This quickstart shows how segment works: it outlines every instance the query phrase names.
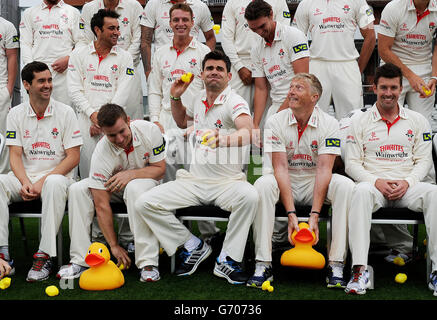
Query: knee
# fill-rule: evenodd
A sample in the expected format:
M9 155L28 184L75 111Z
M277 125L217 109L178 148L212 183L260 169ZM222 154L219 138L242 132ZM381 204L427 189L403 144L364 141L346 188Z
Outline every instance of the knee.
M268 174L262 176L255 181L254 186L260 195L264 195L264 194L273 192L273 191L277 186L277 182L273 174Z
M67 190L68 186L66 182L67 182L67 178L65 176L58 174L53 174L48 176L47 176L44 182L43 186L43 190L45 191L49 191L58 193L60 192L67 193Z

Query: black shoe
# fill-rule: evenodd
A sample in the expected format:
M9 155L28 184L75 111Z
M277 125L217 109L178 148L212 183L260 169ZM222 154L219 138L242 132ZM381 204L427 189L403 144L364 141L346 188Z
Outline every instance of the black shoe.
M217 257L214 269L214 275L224 278L231 284L245 284L249 277L242 269L241 263L235 261L229 257L226 257L226 261L219 262Z
M175 270L175 274L178 276L183 276L190 275L195 272L199 264L207 258L211 253L211 246L205 242L201 240L199 246L195 249L189 252L184 248L180 251L180 259L182 260Z

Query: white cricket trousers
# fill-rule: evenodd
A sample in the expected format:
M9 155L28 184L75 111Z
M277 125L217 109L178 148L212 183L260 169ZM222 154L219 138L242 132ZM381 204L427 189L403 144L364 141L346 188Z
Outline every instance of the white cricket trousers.
M89 177L90 164L93 152L96 146L102 135L95 136L91 137L90 134L90 128L92 123L89 117L83 112L79 112L77 115L78 119L79 128L82 134L83 144L81 147L80 155L79 172L81 179L84 179Z
M140 196L135 204L135 213L139 216L136 220L141 230L148 226L157 237L159 242L169 256L175 254L176 250L191 237L191 233L177 218L173 213L176 209L194 206L213 204L230 213L226 234L223 244L222 250L235 261L242 262L247 238L258 204L258 194L253 185L246 181L244 173L232 179L210 180L195 177L185 169L179 169L175 180L158 186Z
M253 224L253 231L255 247L255 259L258 261L272 261L272 238L275 220L275 205L280 199L280 191L275 178L273 174L266 174L257 179L254 185L258 191L259 199L258 209ZM344 262L347 255L347 240L348 210L355 185L353 181L346 177L338 174L333 174L327 192L326 203L332 204L332 240L329 255L329 261L333 261ZM310 180L305 183L293 183L292 190L295 205L312 205L314 185L314 180Z
M139 119L144 120L143 96L141 75L137 67L139 66L135 66L134 78L132 82L132 85L126 105L121 107L125 107L126 114L133 120Z
M53 258L57 255L56 244L57 246L56 236L61 225L65 211L69 186L74 183L74 180L62 175L54 174L49 176L45 179L41 193L42 210L41 227L41 238L39 246L39 250L43 251ZM8 205L14 202L19 202L23 201L20 195L20 191L22 186L19 180L11 173L4 175L0 175L0 246L8 245L8 230L9 212ZM34 183L39 179L36 179L30 182Z
M185 139L184 134L186 130L178 127L171 113L171 110L162 109L160 115L160 124L164 127L166 139L166 169L163 181L165 182L174 181L176 178L176 172L182 167L188 171L191 161L192 147L188 140L193 137ZM198 221L198 227L200 232L203 237L209 237L220 231L213 221Z
M437 186L427 183L419 183L408 189L402 199L395 201L388 201L376 187L366 182L357 184L352 196L351 205L349 212L349 243L352 255L352 265L367 265L368 261L368 254L370 242L370 233L372 214L382 207L402 208L406 207L411 210L419 212L423 211L427 233L429 238L428 245L431 260L433 265L432 270L436 270L437 262L436 248L437 242L437 216L434 211L437 207Z
M309 66L309 71L317 77L322 84L323 92L317 104L327 113L331 102L331 97L335 106L335 116L337 120L344 118L348 113L355 109L359 109L363 107L363 95L361 75L358 64L356 60L346 61L325 61L314 59L310 59Z
M7 87L0 88L0 132L3 136L3 139L6 139L6 127L7 117L9 110L11 106L12 99L9 94ZM0 174L6 174L10 171L9 160L9 148L5 145L3 149L4 150L0 150Z
M69 192L68 210L69 214L69 232L71 241L70 246L70 262L86 267L85 258L88 249L91 244L90 232L95 210L93 199L89 186L89 177L76 183L71 186ZM139 224L136 220L137 215L133 214L135 200L143 193L158 185L158 181L151 179L135 179L128 183L124 190L119 193L112 194L111 201L116 202L125 202L127 208L129 224L134 235L135 243L135 253L136 265L141 268L147 265L157 265L157 261L159 254L159 244L151 231L146 227L139 228Z
M430 119L435 107L435 94L432 95L426 98L420 98L419 93L414 90L410 85L409 81L403 76L402 83L403 89L399 98L399 102L402 106L405 102L407 104L409 109L413 110L422 114L428 119ZM408 65L409 68L416 74L423 79L426 83L430 80L432 68L428 63L424 65Z
M235 69L235 68L233 63L231 67L232 77L229 84L230 84L231 88L235 90L249 105L251 111L253 114L253 104L254 86L253 82L251 85L245 85L241 79L238 74L238 70ZM251 63L250 56L244 57L240 56L242 61L244 64L244 66L250 70L252 68L250 67Z

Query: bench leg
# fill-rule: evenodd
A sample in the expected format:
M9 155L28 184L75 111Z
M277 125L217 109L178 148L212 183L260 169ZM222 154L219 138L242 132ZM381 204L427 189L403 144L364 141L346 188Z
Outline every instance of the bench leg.
M26 232L25 230L24 219L23 217L19 217L20 226L22 235L22 239L26 255L27 256L29 255L29 251L28 246Z

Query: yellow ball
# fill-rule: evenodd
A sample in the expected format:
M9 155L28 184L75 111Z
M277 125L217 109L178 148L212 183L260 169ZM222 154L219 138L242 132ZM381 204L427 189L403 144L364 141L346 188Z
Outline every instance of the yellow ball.
M45 293L49 296L57 296L59 294L59 290L56 286L52 285L53 286L48 286L45 291Z
M214 30L216 34L218 34L220 30L220 25L215 24L213 27L213 31Z
M396 257L395 259L394 257L393 263L399 266L404 266L405 264L405 262L403 258L401 257Z
M8 288L9 287L10 287L11 282L11 278L7 277L6 277L1 280L0 281L0 289L4 290Z
M398 283L404 283L407 279L407 275L403 273L398 273L395 278L395 281Z
M432 91L428 89L424 86L422 86L422 88L424 92L426 95L427 96L429 96L430 95Z
M274 287L273 286L269 286L268 289L269 292L273 292L274 291Z
M181 80L186 83L187 83L191 80L192 74L193 73L189 72L187 73L186 73L181 76Z
M270 286L270 281L264 281L262 285L262 290L268 290L268 289Z

